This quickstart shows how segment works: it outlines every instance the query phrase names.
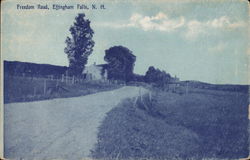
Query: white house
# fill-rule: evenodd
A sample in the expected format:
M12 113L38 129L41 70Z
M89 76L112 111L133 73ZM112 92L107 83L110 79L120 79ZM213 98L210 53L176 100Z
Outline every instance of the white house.
M96 65L95 63L93 64L88 66L87 65L83 71L83 73L84 77L88 80L107 80L107 71L106 66L108 65L104 64Z

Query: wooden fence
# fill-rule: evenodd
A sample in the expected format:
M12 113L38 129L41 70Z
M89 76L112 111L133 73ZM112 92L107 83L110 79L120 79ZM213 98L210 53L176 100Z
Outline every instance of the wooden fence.
M18 75L20 76L4 75L4 91L5 103L19 101L27 101L35 99L43 99L47 97L50 97L64 95L78 95L78 92L85 93L95 90L112 87L116 88L117 87L125 85L125 83L121 81L111 80L103 80L105 79L97 80L88 80L83 77L79 77L62 75L56 76L51 75L45 76L34 76ZM76 94L71 92L76 89ZM81 88L81 91L77 89Z
M41 86L42 88L44 96L48 91L49 88L53 87L57 87L63 84L65 86L66 84L66 86L78 84L93 85L98 84L96 85L103 84L109 85L108 84L113 85L111 84L120 85L125 85L125 82L116 80L109 80L105 79L93 80L85 79L84 77L68 76L63 74L54 76L55 75L39 76L27 76L24 74L21 76L17 76L5 75L5 79L7 80L14 81L18 79L29 82L31 81L35 81L39 82L39 88L38 86L34 86L34 90L33 93L35 96L38 92L38 90L41 91Z

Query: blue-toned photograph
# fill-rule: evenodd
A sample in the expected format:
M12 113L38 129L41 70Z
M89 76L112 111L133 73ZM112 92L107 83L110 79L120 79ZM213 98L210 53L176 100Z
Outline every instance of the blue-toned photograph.
M3 122L3 158L10 160L240 160L247 160L249 156L249 114L250 57L249 42L249 4L247 0L150 0L146 1L140 0L107 0L99 1L75 0L47 1L11 0L1 2L1 61L3 69L3 93L2 97L3 105L1 111Z

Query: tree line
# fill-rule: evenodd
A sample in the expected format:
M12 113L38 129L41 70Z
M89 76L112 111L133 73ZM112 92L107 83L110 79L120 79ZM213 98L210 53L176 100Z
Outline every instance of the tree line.
M107 67L108 79L115 80L121 80L127 82L133 81L150 83L154 83L161 86L169 82L172 78L170 74L162 70L156 68L152 66L149 67L145 75L139 75L134 73L134 68L136 57L131 50L123 46L114 46L104 51L105 53L104 59L107 63ZM69 63L69 69L68 71L69 75L80 76L82 73L88 60L89 55L91 55L95 44L93 40L94 31L90 26L90 20L86 18L85 14L81 13L76 16L74 24L70 28L71 37L67 37L65 42L66 46L64 50L67 55Z

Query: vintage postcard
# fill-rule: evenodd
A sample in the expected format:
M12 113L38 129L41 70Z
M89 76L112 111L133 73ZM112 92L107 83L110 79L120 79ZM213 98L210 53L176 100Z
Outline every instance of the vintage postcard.
M19 160L218 160L247 159L249 155L249 119L248 115L250 75L249 62L249 4L246 0L102 0L3 0L1 5L1 100L0 159Z

